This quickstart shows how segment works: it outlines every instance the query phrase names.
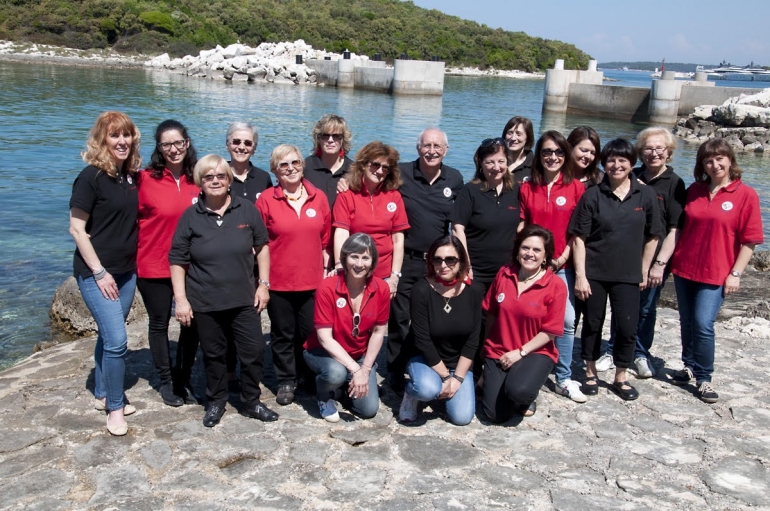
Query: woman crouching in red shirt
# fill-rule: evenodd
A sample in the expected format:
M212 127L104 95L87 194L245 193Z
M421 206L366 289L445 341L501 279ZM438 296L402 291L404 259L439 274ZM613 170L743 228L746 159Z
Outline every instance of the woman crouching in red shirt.
M330 422L336 422L340 419L334 399L335 391L348 382L348 394L352 401L352 411L364 419L374 417L378 411L379 403L375 361L383 342L387 329L390 301L390 288L384 280L373 275L378 262L378 253L372 237L363 233L356 233L346 239L340 250L341 271L335 276L325 279L316 291L315 310L315 331L306 341L304 357L310 369L316 374L317 398L321 417Z
M487 313L487 332L483 353L484 358L482 408L491 422L505 422L516 412L529 417L536 412L536 399L540 388L546 381L558 358L554 338L563 334L567 289L563 281L555 275L549 267L554 255L554 240L550 231L535 224L529 224L517 234L512 254L512 262L499 270L483 302L483 308Z

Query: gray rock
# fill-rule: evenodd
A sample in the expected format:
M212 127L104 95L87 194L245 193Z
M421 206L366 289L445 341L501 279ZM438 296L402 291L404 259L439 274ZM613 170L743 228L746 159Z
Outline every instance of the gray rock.
M334 495L342 496L347 499L351 498L355 500L364 499L369 499L368 495L379 493L383 488L387 473L381 470L363 468L355 471L342 474L338 480L328 481L327 486L332 495L331 499L335 500Z
M73 478L61 470L53 469L45 469L11 479L4 479L1 484L0 499L0 507L7 508L16 505L32 504L42 496L50 498L62 497L70 491L73 483Z
M120 464L127 453L129 448L134 441L131 435L121 437L97 436L90 439L89 441L75 449L74 458L74 463L77 468L84 469L105 465L115 465Z
M141 454L148 466L156 470L160 470L166 467L172 461L172 451L167 442L160 440L155 440L148 446L141 450Z
M701 471L701 477L712 491L728 495L755 506L765 506L770 505L770 471L757 461L738 457L731 457L719 461L712 469Z
M541 476L521 469L502 466L492 466L488 465L480 468L473 473L474 478L479 478L486 484L474 485L476 487L482 487L487 486L500 489L510 488L519 491L528 492L544 486L546 482Z
M608 509L630 511L652 510L654 509L643 504L624 500L620 498L612 498L604 496L584 495L568 491L554 489L550 491L553 508L558 511L583 511L589 509Z
M329 433L331 437L341 440L351 445L357 445L380 439L387 433L387 429L380 427L356 427L352 428L349 428L333 430Z
M6 453L21 450L27 447L52 437L56 434L54 430L46 428L28 428L26 429L4 430L0 438L0 453Z
M392 459L390 448L388 445L376 443L368 443L357 446L353 449L345 449L341 455L341 460L345 462L362 463L385 463Z
M661 439L649 439L642 442L633 442L628 446L628 450L633 453L669 466L674 466L688 464L701 463L706 444L698 440Z
M18 475L29 471L39 466L47 463L54 462L60 458L65 454L65 449L61 447L44 446L42 447L32 447L19 454L12 457L5 458L0 465L0 478L4 479Z
M328 443L319 441L309 443L292 445L290 449L290 459L300 460L304 463L312 465L320 466L324 464L329 453L332 448Z
M405 461L413 464L422 470L431 470L439 468L462 466L472 466L479 456L479 452L471 446L439 438L423 436L415 436L393 435L393 442L398 446L400 457ZM435 457L435 452L441 452L441 458L437 461Z
M151 489L145 474L136 467L129 466L127 467L118 467L104 468L99 470L96 476L96 491L89 502L92 504L112 504L122 497L127 498L132 498L147 495Z

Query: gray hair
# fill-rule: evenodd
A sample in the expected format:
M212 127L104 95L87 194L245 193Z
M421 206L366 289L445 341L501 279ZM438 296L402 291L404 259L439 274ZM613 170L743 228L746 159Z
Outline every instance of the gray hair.
M435 127L428 127L421 132L417 138L416 147L418 151L421 147L423 137L427 131L435 130L441 133L444 140L444 144L448 149L449 145L448 138L446 132L443 131Z
M362 254L368 251L372 259L372 265L370 270L367 274L367 278L372 275L376 267L378 260L378 253L373 239L370 235L363 233L355 233L347 238L341 247L340 256L340 262L345 273L347 273L347 260L349 255L354 254Z
M661 136L664 140L668 154L666 162L668 163L672 161L674 151L677 145L677 142L670 129L658 126L653 126L643 129L637 136L635 148L639 158L643 158L643 150L649 137L656 136Z
M240 121L236 121L231 123L228 127L226 134L226 144L230 142L234 133L240 131L250 131L253 135L255 150L258 145L258 133L255 127L249 123Z

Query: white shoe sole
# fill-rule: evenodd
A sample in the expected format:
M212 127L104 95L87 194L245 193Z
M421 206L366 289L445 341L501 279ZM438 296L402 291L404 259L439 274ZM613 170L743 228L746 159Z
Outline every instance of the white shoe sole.
M333 413L333 414L323 417L324 420L331 423L335 423L339 421L340 417L338 412Z
M134 405L128 404L124 406L124 416L133 415L137 410ZM106 405L96 398L95 400L94 408L99 411L107 411Z

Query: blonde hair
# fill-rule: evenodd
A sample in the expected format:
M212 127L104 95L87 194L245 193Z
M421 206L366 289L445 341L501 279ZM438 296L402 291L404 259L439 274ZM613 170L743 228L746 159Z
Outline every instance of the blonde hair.
M664 140L667 151L667 156L666 163L670 163L673 158L673 153L677 145L677 141L669 129L663 127L654 126L643 129L637 136L635 148L639 158L643 158L643 151L649 137L656 136L661 136Z
M233 180L233 173L232 169L225 158L215 154L209 154L199 159L193 170L193 176L195 184L200 188L202 187L202 177L208 172L213 169L222 168L228 176L228 178L231 184Z
M270 169L274 174L278 175L278 165L282 159L292 152L298 156L296 158L300 160L303 171L304 169L305 162L300 152L299 148L293 145L287 144L280 144L273 149L270 158Z
M128 156L121 169L132 175L136 173L141 165L141 157L139 153L141 135L137 127L125 113L114 111L106 111L99 115L90 131L86 144L86 150L82 152L81 156L85 163L96 167L111 177L116 177L118 172L117 163L108 146L107 139L110 134L117 132L132 137L132 142Z

